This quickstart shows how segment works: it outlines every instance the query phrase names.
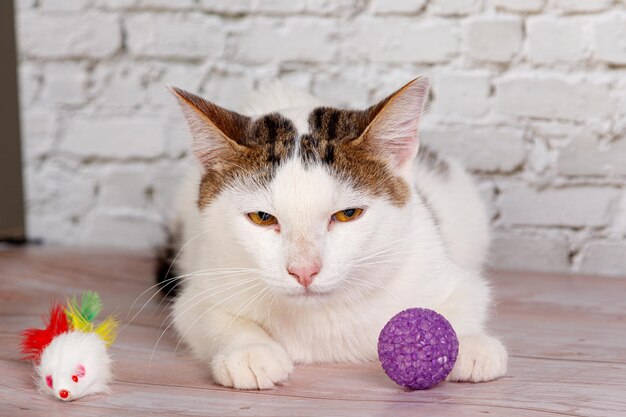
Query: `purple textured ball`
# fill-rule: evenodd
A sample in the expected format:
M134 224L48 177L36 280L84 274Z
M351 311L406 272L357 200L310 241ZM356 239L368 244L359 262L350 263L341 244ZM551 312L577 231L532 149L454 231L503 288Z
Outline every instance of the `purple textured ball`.
M409 389L427 389L443 381L453 368L458 354L458 340L455 332L451 325L443 316L432 310L421 308L411 308L403 311L394 316L383 328L378 338L378 356L384 370L389 377L398 384Z

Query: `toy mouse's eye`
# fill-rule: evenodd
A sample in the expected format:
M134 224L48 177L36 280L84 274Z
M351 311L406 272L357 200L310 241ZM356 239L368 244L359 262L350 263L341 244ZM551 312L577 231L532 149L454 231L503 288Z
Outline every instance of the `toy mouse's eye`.
M47 375L45 378L46 384L48 387L52 389L53 387L53 380L51 375Z
M78 376L76 375L72 375L72 377L71 377L74 382L77 383L78 383Z

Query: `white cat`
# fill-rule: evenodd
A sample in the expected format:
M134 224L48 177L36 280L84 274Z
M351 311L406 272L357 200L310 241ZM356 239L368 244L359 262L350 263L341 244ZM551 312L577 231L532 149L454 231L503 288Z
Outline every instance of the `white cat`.
M442 158L418 143L418 124L428 92L428 80L418 77L378 104L361 111L325 107L313 97L278 86L259 92L249 101L248 116L229 111L182 90L172 88L183 109L193 137L193 151L200 165L185 183L178 218L180 255L174 264L182 290L174 302L173 325L198 359L207 364L217 384L242 389L267 389L286 380L296 363L373 361L377 356L377 336L388 319L405 308L424 307L438 311L451 322L460 339L459 357L448 380L477 382L495 379L506 373L507 353L501 342L486 333L485 322L491 301L489 287L479 273L488 248L488 226L485 210L473 181L457 162Z

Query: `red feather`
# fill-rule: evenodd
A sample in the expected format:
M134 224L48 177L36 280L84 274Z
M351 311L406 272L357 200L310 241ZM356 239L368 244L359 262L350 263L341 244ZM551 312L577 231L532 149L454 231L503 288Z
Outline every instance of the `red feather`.
M58 303L54 303L51 308L46 329L28 329L22 332L21 350L24 360L38 361L42 352L52 341L56 336L69 331L69 327L66 315L63 306ZM43 322L46 322L45 317Z

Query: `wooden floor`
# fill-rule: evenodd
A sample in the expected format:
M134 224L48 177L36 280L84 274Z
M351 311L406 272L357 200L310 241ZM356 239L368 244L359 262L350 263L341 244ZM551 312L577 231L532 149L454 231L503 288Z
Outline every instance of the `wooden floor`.
M102 294L107 312L116 312L123 319L137 296L153 283L153 260L145 254L46 248L0 250L0 416L207 416L447 416L486 415L507 416L626 416L626 279L564 276L529 273L492 273L498 304L491 324L495 333L502 336L511 353L508 377L484 385L445 383L429 391L407 392L389 381L377 364L351 365L298 366L287 385L270 391L244 392L221 388L212 384L204 366L194 361L184 349L174 355L177 339L168 333L157 346L151 364L150 359L163 317L159 296L155 297L135 320L122 331L112 350L115 361L115 379L110 396L100 395L72 403L64 403L44 397L33 389L32 364L20 362L17 350L19 332L26 327L41 325L40 318L53 299L94 288ZM130 314L136 313L149 297L143 297Z

